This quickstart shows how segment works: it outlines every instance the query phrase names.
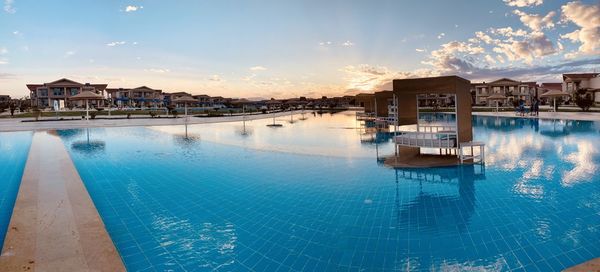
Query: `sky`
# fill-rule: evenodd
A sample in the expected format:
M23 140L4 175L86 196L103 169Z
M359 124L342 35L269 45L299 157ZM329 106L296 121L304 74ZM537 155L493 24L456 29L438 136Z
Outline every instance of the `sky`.
M110 88L131 88L143 85L168 92L182 91L216 96L258 98L312 97L346 95L390 89L391 80L397 78L458 75L475 82L492 80L505 77L526 81L560 82L562 73L600 71L600 0L567 1L547 0L388 0L327 0L248 0L244 1L218 0L211 1L191 0L166 1L162 0L0 0L0 93L22 98L29 94L25 84L50 82L64 77L83 83L108 83Z

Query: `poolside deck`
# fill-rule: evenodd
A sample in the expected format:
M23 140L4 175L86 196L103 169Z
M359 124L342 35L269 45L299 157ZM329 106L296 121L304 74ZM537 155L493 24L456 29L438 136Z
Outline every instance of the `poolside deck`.
M104 225L63 144L59 138L46 132L36 132L33 137L30 151L24 172L0 259L0 271L125 271L124 265L106 230Z
M51 121L29 122L21 122L24 120L33 120L33 118L0 118L0 132L7 131L20 131L43 130L70 129L92 127L120 127L143 126L158 126L181 125L186 123L185 118L180 115L180 118L149 118L149 116L145 118L138 118L134 116L130 119L122 119L126 116L112 116L112 119L102 115L102 119L84 120L53 120L54 118L45 117L44 120L49 120ZM239 115L232 116L210 117L200 118L189 116L186 124L197 124L227 122L236 122L270 118L290 115L290 111L282 112L264 114L255 114L243 116ZM299 114L304 111L296 110L292 114ZM308 109L305 113L311 112Z
M502 117L515 117L535 119L535 118L544 119L562 119L567 120L590 121L600 121L600 113L596 112L540 112L538 116L528 116L530 115L522 116L518 116L512 111L506 111L502 112L473 112L473 115L483 116Z

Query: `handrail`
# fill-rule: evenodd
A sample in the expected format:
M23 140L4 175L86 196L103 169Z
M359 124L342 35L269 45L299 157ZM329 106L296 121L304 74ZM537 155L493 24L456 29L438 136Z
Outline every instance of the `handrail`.
M356 111L356 115L359 116L366 116L370 117L375 116L375 113L358 112L357 113Z
M417 131L422 132L431 132L450 131L456 131L456 126L454 125L422 125L418 124L417 127Z
M400 135L394 137L395 144L400 145L412 147L442 148L453 149L457 149L457 133L453 131L437 132L409 131L399 131Z

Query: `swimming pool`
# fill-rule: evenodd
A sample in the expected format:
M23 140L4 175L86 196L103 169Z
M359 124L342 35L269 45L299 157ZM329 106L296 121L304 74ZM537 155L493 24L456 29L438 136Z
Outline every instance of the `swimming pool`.
M376 152L391 154L394 148L385 139L362 134L352 114L341 113L333 115L307 115L307 120L290 123L280 117L283 128L267 128L268 120L234 123L189 126L186 131L184 127L136 128L100 128L60 131L61 136L127 268L132 271L196 270L257 271L422 270L465 269L555 271L600 256L600 176L597 172L600 161L600 123L594 122L482 117L474 117L475 138L487 143L486 165L412 170L396 170L384 167L376 160Z
M32 136L32 132L7 132L5 133L0 133L0 250L2 247L18 191L30 147Z

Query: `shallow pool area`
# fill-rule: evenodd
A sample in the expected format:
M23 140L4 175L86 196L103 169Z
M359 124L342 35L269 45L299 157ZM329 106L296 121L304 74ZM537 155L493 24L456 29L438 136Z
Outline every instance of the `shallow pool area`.
M98 128L58 131L128 270L135 271L183 271L212 270L235 271L348 271L431 270L556 271L600 256L600 131L599 122L485 117L473 117L475 139L487 142L486 165L420 169L393 169L382 166L376 156L390 154L394 151L387 135L366 134L351 112L328 115L305 114L306 120L279 117L282 128L268 128L269 120L170 127Z
M4 132L0 134L0 248L1 250L12 213L14 204L16 199L28 154L31 142L32 132Z

